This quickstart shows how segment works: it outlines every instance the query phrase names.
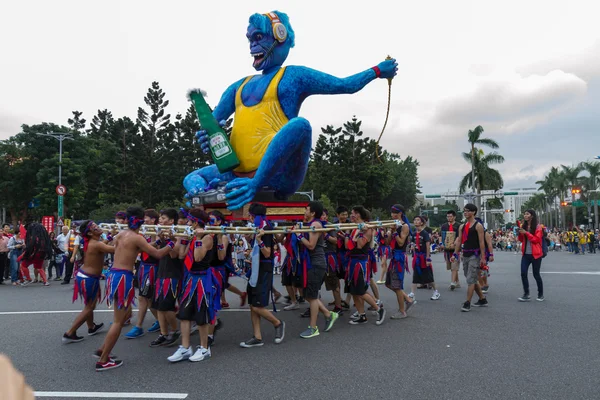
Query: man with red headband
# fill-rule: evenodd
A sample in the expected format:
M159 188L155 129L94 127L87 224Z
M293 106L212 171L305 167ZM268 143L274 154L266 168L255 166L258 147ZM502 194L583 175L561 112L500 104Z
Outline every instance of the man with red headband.
M92 336L96 334L103 328L104 324L95 324L93 313L97 304L101 299L101 294L100 281L105 255L114 253L114 247L106 244L99 240L103 231L94 221L87 220L82 223L80 227L80 233L84 242L83 255L83 265L76 274L73 296L73 303L79 297L84 303L84 308L74 321L72 326L63 336L61 341L65 344L83 341L83 337L77 336L77 329L87 322L88 329L88 335ZM94 354L99 357L99 350Z
M109 307L114 306L114 317L113 322L102 346L100 359L96 364L96 371L103 371L119 367L123 364L123 361L110 358L110 354L120 334L128 313L134 301L135 295L133 284L133 267L138 254L143 251L156 258L161 258L169 253L174 247L173 242L159 250L148 243L144 237L139 234L139 230L144 221L144 210L139 207L131 207L127 209L128 229L121 232L114 238L115 248L115 260L106 282L106 299Z

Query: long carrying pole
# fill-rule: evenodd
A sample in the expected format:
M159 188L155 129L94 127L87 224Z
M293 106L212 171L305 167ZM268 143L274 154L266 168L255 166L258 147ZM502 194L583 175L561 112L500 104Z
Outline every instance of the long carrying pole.
M309 227L296 228L294 227L276 227L270 230L264 230L266 234L282 234L293 233L316 232L326 232L355 229L369 229L400 226L405 223L402 221L393 221L382 221L360 224L329 224L327 227L318 229ZM154 235L164 232L170 232L176 235L190 235L194 232L188 225L174 225L170 226L162 225L142 225L140 228L140 233ZM228 227L224 226L220 227L207 226L203 229L207 233L248 234L255 234L261 230L254 227ZM100 227L105 231L128 229L127 225L121 224L113 224L101 223Z

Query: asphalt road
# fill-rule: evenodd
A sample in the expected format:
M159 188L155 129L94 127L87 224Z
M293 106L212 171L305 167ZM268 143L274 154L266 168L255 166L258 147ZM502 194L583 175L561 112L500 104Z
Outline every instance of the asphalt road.
M263 324L264 348L242 349L237 344L252 335L248 311L225 311L219 316L225 324L212 350L212 359L207 362L170 364L166 359L176 348L148 348L155 335L149 334L137 340L119 340L113 352L126 363L118 369L97 374L91 354L102 342L105 334L87 338L79 344L61 345L61 336L75 317L74 313L8 314L6 312L78 310L80 303L71 304L72 288L53 283L49 288L35 283L27 287L0 286L1 351L7 354L36 391L97 392L188 393L188 399L213 398L277 399L400 398L423 399L600 399L600 318L600 254L579 256L554 252L544 259L542 267L546 302L519 303L516 298L522 294L519 268L520 256L512 253L497 253L490 280L489 307L461 313L460 308L465 296L465 288L452 292L448 291L449 273L442 268L441 255L433 255L435 276L442 287L440 301L429 301L429 290L417 290L418 303L404 320L389 320L377 327L373 316L368 325L352 326L347 323L349 315L344 315L330 332L308 340L298 337L309 321L298 316L303 310L278 313L288 323L285 341L278 346L273 343L273 328L268 324ZM395 309L394 294L380 285L383 300L390 312ZM97 313L96 320L109 324L112 313ZM238 305L236 296L228 294L232 308ZM530 272L531 293L535 295L535 282ZM154 319L149 313L144 326L149 327ZM330 301L331 295L323 291L323 300ZM192 336L192 342L197 345L198 337ZM236 277L235 284L244 286ZM86 334L84 325L79 334Z

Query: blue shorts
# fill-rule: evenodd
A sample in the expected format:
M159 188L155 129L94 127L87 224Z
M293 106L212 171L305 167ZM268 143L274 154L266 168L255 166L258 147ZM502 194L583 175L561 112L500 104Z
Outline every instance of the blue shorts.
M109 272L106 283L105 296L108 306L112 307L113 303L117 309L127 308L134 304L135 298L135 291L133 285L133 271L113 268Z
M80 270L76 274L75 280L73 297L72 301L74 302L79 297L83 301L85 305L101 300L100 289L100 275L95 275L87 274Z

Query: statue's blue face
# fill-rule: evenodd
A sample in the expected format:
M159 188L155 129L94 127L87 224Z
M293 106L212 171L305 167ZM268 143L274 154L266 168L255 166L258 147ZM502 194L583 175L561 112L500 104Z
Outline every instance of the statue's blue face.
M282 65L285 61L289 53L290 46L286 42L282 43L278 43L271 32L264 32L252 25L249 25L246 35L250 44L250 53L254 60L253 63L253 67L258 71L266 70L272 67L277 67Z

